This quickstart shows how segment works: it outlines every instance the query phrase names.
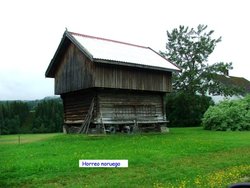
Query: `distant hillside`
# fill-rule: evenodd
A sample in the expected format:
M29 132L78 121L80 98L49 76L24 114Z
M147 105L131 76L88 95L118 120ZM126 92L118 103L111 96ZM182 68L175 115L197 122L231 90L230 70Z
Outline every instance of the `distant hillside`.
M0 105L3 104L15 102L23 102L28 104L29 110L32 110L30 111L34 110L34 109L37 105L43 101L53 100L57 100L61 102L62 102L60 96L47 96L42 99L30 100L0 100Z
M38 104L44 101L55 100L61 103L62 103L62 101L60 97L58 96L48 96L44 98L39 100L31 100L25 101L28 105L30 110L32 111L33 110L37 107Z

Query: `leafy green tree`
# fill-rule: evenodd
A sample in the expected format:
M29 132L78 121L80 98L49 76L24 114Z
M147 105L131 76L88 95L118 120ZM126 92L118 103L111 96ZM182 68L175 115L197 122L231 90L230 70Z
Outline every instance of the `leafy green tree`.
M237 88L232 89L224 86L216 79L218 74L223 74L229 70L233 68L231 63L225 63L221 62L210 65L207 63L209 55L213 52L217 44L221 41L221 37L217 38L213 38L212 36L214 32L213 30L207 32L207 25L199 25L196 29L183 26L179 26L179 28L174 28L171 32L167 31L168 41L166 45L166 52L162 52L160 53L177 65L182 69L182 73L173 73L173 86L174 90L179 91L183 91L192 95L198 93L204 95L207 93L214 94L232 95L237 93L241 91L241 89Z
M166 98L166 113L169 121L170 121L168 125L170 127L185 127L196 126L200 126L203 115L206 111L209 106L214 104L211 98L211 97L204 96L198 95L190 95L186 93L180 92L176 93L169 94Z

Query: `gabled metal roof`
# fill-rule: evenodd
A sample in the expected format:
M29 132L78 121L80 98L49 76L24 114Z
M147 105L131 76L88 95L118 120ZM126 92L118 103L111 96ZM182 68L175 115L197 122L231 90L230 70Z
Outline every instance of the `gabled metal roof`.
M125 66L138 67L157 70L168 71L180 71L180 69L175 65L150 48L148 47L142 46L114 40L101 38L82 34L71 32L65 31L63 38L46 72L46 77L53 77L53 70L51 70L56 60L57 56L60 52L60 47L61 49L66 40L65 38L69 39L72 42L93 62L122 65Z

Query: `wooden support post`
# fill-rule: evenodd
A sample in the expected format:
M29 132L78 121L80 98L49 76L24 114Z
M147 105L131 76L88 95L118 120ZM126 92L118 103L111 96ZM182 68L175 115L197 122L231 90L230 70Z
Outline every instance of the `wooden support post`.
M102 112L100 112L101 118L100 116L101 122L101 123L103 127L104 134L106 134L106 131L105 126L102 120Z

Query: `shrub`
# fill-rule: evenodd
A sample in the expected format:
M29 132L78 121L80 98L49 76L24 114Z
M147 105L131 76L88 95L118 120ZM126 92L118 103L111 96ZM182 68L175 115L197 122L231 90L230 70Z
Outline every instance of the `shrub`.
M241 131L246 130L250 130L250 95L249 95L244 98L239 100L231 101L224 101L215 106L212 106L205 112L204 117L202 120L202 124L204 128L204 129L211 130L218 130L223 131L230 130L234 131L237 130Z
M170 122L169 122L168 126L173 127L183 127L200 126L201 124L201 120L204 114L210 105L214 104L213 103L212 99L209 97L197 95L190 95L185 93L179 92L178 93L174 93L167 95L166 100L166 111L167 117Z

